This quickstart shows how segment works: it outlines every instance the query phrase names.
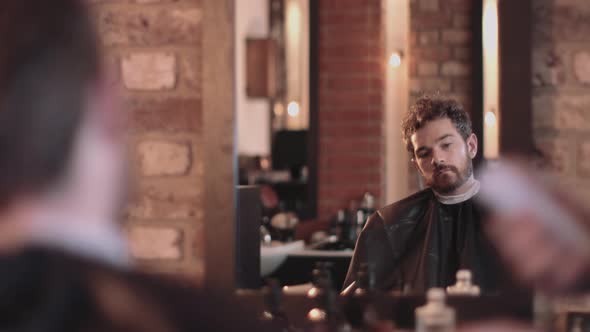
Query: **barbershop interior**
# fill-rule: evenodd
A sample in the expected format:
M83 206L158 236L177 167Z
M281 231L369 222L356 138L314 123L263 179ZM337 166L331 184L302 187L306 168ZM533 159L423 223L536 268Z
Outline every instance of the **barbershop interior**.
M18 310L39 297L53 309L42 313L60 316L59 307L84 322L86 302L62 294L90 294L100 313L129 325L93 325L111 331L195 331L195 325L210 331L541 331L575 332L590 331L590 105L590 3L585 0L95 0L83 2L96 33L97 49L105 72L101 90L116 95L118 116L124 118L121 147L125 156L125 195L116 198L117 212L111 226L71 226L64 222L39 227L31 237L35 243L61 249L77 257L109 256L107 269L58 257L39 265L39 253L25 254L26 264L0 254L0 269L14 271L2 279L12 287L0 288L0 298L15 298L19 308L0 302L0 327L4 316L16 321ZM78 175L89 175L87 198L90 211L102 208L109 176L120 165L103 161L110 152L98 143L81 149ZM34 277L14 277L18 273L37 276L36 287L20 292L17 286ZM54 211L47 219L87 215ZM120 269L139 273L128 278L107 271ZM50 331L49 319L28 331ZM5 37L2 21L13 22L0 12L0 43ZM0 86L5 90L3 59L0 55ZM2 242L12 243L10 235L0 237L0 253L5 252ZM6 148L5 136L0 128L0 151ZM120 232L120 243L105 235ZM18 215L8 208L0 217ZM41 315L23 315L38 323ZM16 38L27 41L27 29ZM60 331L93 331L69 327Z

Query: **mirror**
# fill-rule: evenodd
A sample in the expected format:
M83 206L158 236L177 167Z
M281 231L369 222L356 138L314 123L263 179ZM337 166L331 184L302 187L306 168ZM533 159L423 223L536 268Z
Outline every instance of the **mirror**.
M399 124L411 101L423 94L440 92L460 101L472 116L475 130L481 139L483 97L482 92L482 50L474 45L481 45L482 1L455 2L448 8L435 1L429 6L410 7L410 1L346 2L341 9L329 5L330 1L259 0L236 2L236 50L238 151L241 185L260 184L258 196L263 207L260 218L263 226L270 225L259 233L260 239L284 240L280 259L306 256L318 260L342 258L344 274L352 253L352 246L330 251L323 247L314 247L311 234L316 231L324 231L317 239L330 241L332 234L346 234L345 225L352 234L357 235L371 209L382 207L418 191L418 173L411 174ZM308 28L303 27L304 20L297 21L297 40L305 42L297 47L289 47L289 18L301 18L306 4ZM449 20L430 22L434 25L423 31L416 22L428 22L439 8ZM351 200L364 201L363 197L371 197L364 206L349 204ZM310 226L306 236L292 232L295 224L299 231ZM293 242L294 238L307 238L305 248ZM310 269L298 268L296 272L309 278ZM293 197L286 196L280 189L288 186ZM317 212L309 214L311 222L306 222L305 210ZM289 8L300 8L289 15ZM297 74L288 74L293 67ZM292 2L300 7L289 7Z

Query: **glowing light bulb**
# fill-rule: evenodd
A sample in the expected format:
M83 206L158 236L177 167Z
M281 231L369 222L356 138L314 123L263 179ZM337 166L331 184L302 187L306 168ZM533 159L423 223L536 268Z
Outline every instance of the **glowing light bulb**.
M296 117L299 115L300 111L300 107L298 103L293 101L289 103L287 109L287 113L292 117Z
M327 316L325 312L322 310L317 308L313 308L308 314L308 316L307 316L310 321L321 321L325 320Z
M275 103L273 110L275 116L281 116L284 112L284 108L283 104L279 103Z
M487 111L485 115L485 122L486 126L491 127L495 126L497 121L497 119L495 113L492 111Z
M391 68L397 68L401 66L402 57L400 53L399 52L396 52L392 53L389 59L389 64Z

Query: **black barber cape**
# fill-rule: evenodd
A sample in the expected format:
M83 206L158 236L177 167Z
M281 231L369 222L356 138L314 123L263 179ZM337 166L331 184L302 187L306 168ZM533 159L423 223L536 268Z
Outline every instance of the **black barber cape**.
M372 267L377 289L418 292L422 292L432 287L445 287L454 284L456 271L464 268L472 271L473 282L481 288L482 292L495 292L499 287L501 274L499 260L483 229L484 218L482 209L471 198L458 204L446 205L438 201L432 189L426 189L379 210L370 217L359 237L344 285L344 289L355 281L359 266L363 263L369 263Z

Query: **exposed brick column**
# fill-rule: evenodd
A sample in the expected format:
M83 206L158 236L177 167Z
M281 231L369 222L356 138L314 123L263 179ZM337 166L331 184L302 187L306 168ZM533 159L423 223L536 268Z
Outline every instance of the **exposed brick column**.
M382 125L383 117L383 86L385 71L383 56L382 7L381 0L319 0L319 97L318 216L319 220L326 221L340 208L346 208L350 199L359 199L366 190L381 197L384 178L384 150Z
M162 0L95 0L93 5L98 29L114 84L120 88L130 120L130 157L134 166L136 190L126 211L126 225L130 237L132 253L138 261L151 270L190 275L195 281L203 276L203 212L202 201L203 191L201 147L202 143L201 37L203 10L199 0L168 1Z

